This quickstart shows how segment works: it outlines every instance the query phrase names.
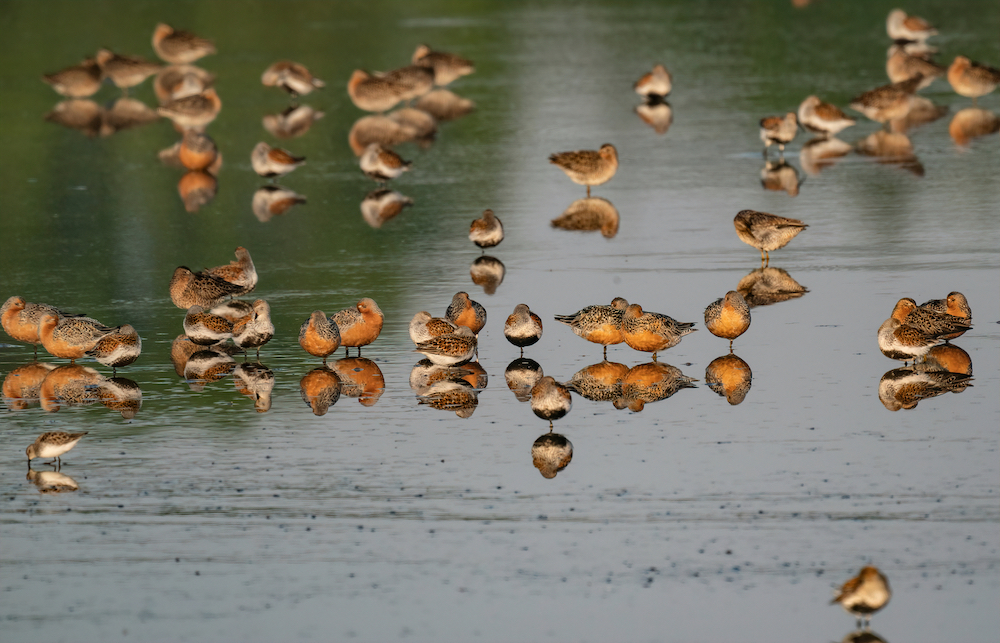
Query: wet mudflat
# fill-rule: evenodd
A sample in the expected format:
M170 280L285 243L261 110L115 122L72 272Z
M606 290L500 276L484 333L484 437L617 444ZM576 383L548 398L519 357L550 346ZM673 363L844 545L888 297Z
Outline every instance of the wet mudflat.
M8 240L0 257L4 299L13 293L138 328L144 343L140 360L116 373L141 388L141 407L111 400L4 402L0 470L4 630L10 640L342 640L841 640L854 629L853 618L829 603L834 589L870 562L887 574L895 595L872 625L885 641L992 640L998 627L997 371L1000 346L997 137L956 138L949 124L970 103L940 79L920 94L949 113L907 132L913 155L886 160L851 152L823 168L802 154L804 133L784 152L796 187L761 159L758 119L792 110L811 92L845 108L851 97L884 82L886 3L843 17L828 3L796 11L786 4L734 3L729 7L503 4L425 8L393 3L343 9L296 3L275 37L255 42L275 21L255 4L233 25L227 3L187 6L183 15L155 2L103 22L76 10L36 12L17 2L3 20L16 36L0 50L7 61L27 47L37 65L4 65L3 140L26 151L5 164L0 220ZM42 120L58 97L37 78L102 45L150 56L148 34L163 19L213 38L220 52L202 63L218 76L224 107L209 130L225 156L216 197L192 215L177 196L179 172L162 166L155 155L178 137L166 121L95 139ZM522 301L542 317L544 337L524 353L560 382L601 361L601 351L552 318L619 296L700 328L657 358L697 381L656 402L637 393L620 405L573 396L573 409L554 428L573 443L573 461L549 480L532 464L532 444L549 429L507 386L504 373L520 353L503 338L503 319ZM374 185L360 173L347 134L358 117L343 88L354 67L387 69L404 64L421 41L474 59L478 70L450 88L476 102L475 112L442 126L433 145L397 147L415 166L391 185L414 204L374 229L358 207ZM275 380L264 401L233 375L242 355L215 382L176 373L170 350L184 314L170 302L166 287L175 266L202 268L227 262L238 244L251 249L277 332L259 356ZM881 386L902 364L879 353L874 333L900 297L940 298L963 291L975 311L975 329L954 341L972 362L973 386L898 409ZM476 404L468 417L418 404L411 374L419 359L405 329L414 312L440 314L461 289L488 308L489 319L480 336ZM320 408L303 400L302 386L332 381L296 343L299 325L317 308L330 313L373 297L386 315L385 331L356 361L329 360L340 387ZM614 142L621 160L616 178L592 191L619 212L617 225L587 233L549 225L585 192L546 161L553 151L596 148ZM306 62L328 87L299 101L327 112L305 135L279 142L261 127L261 117L286 109L289 99L257 82L263 69L279 57ZM758 294L752 324L733 346L753 378L736 405L709 386L729 347L702 324L704 306L733 289ZM907 8L936 22L944 64L959 53L996 65L998 16L987 4L963 3L944 17L931 4ZM263 223L253 212L252 196L265 182L250 171L249 152L260 139L307 156L308 164L280 181L309 201ZM78 490L56 493L25 479L24 449L40 432L89 431L61 468ZM759 270L759 252L737 240L731 221L745 207L804 220L810 227ZM672 123L662 134L641 119L631 84L658 61L673 72ZM490 206L504 222L506 240L486 253L503 263L502 281L473 283L469 270L483 254L466 238L469 222ZM622 345L609 347L608 360L637 381L655 371L649 356ZM32 362L32 348L5 339L0 350L3 377ZM839 137L853 146L881 128L861 118ZM377 21L391 47L367 42L359 28ZM766 284L798 284L796 296L776 297ZM984 110L1000 111L996 93L978 100ZM155 105L148 83L131 93ZM118 90L105 86L97 100L113 101ZM106 379L111 370L84 359Z

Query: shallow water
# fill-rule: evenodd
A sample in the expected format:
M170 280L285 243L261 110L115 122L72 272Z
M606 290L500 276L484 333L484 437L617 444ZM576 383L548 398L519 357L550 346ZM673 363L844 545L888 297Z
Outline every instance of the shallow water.
M884 83L884 17L895 3L874 3L845 17L833 2L795 10L787 3L624 4L283 3L280 23L267 3L44 4L12 2L0 16L10 38L0 45L4 145L23 153L3 158L1 291L138 328L144 342L141 360L117 373L141 387L141 407L130 421L100 403L4 404L0 458L4 640L408 639L415 640L841 640L854 620L829 602L834 589L870 561L888 575L895 595L873 624L886 641L993 640L999 625L998 374L1000 156L996 134L956 144L948 125L969 102L940 80L920 94L950 111L940 119L908 131L915 158L888 164L852 152L815 174L800 152L807 139L801 132L783 156L801 180L796 195L763 189L758 119L793 109L811 92L844 107L855 94ZM151 57L148 34L160 19L214 38L221 53L201 61L217 75L224 108L208 130L224 154L217 197L195 214L186 212L176 190L181 171L161 166L155 154L179 138L165 121L95 139L42 120L59 98L37 78L101 46ZM532 466L531 444L549 430L505 385L504 371L520 354L502 336L502 321L522 301L543 318L544 337L524 353L560 382L601 359L601 351L552 319L617 295L700 328L658 359L699 381L635 412L574 395L572 411L554 427L574 444L572 463L550 480ZM352 69L403 66L419 41L474 59L478 70L451 87L477 104L474 113L443 125L433 146L397 148L415 167L392 185L415 204L376 230L365 223L358 205L374 185L360 174L346 138L360 116L342 89ZM177 375L169 355L184 314L170 302L166 287L176 265L201 268L228 263L237 244L250 248L278 331L259 358L274 374L270 405L240 393L231 374L206 384ZM939 298L962 291L975 311L976 327L956 341L975 365L973 386L892 413L879 398L880 380L901 365L879 353L874 332L900 297ZM733 406L707 386L706 368L728 348L701 324L704 307L759 269L758 252L736 239L731 217L745 207L802 219L811 226L770 260L809 292L753 311L752 327L734 346L753 374L745 400ZM467 290L490 313L478 350L486 381L470 418L419 405L409 380L417 358L405 329L415 311L441 313L458 290ZM296 345L298 325L316 308L329 313L372 296L386 314L386 330L340 374L362 379L317 416L301 397L300 381L320 364ZM593 190L621 215L614 236L554 229L549 223L585 193L545 160L551 152L600 146L615 143L622 163L614 180ZM261 119L288 106L285 95L257 83L262 68L277 58L299 59L329 84L301 101L327 113L303 136L279 141L261 129ZM907 6L938 25L942 62L959 53L997 65L1000 15L991 3ZM250 170L248 153L259 139L278 144L310 160L280 183L309 198L286 214L261 223L250 208L254 192L265 183ZM23 448L47 430L90 430L61 468L80 489L47 494L25 479ZM659 60L673 72L672 123L662 135L638 118L631 83ZM469 277L480 252L466 239L467 224L488 206L504 221L506 240L486 253L503 263L503 280L490 295ZM33 361L29 346L0 343L1 375ZM608 349L608 360L633 369L650 358L621 344ZM861 118L839 137L852 145L879 129ZM132 95L155 106L148 80ZM1000 112L996 92L978 106ZM105 86L95 100L112 101L118 90Z

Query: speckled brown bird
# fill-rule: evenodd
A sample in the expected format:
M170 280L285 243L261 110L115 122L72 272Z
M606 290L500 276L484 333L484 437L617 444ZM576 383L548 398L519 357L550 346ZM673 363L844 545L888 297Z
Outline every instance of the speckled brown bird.
M228 282L217 277L200 272L194 272L185 266L179 266L174 272L170 282L169 289L171 299L176 306L185 310L194 305L199 305L206 309L210 309L227 297L231 297L241 290L242 286Z
M409 325L409 335L414 344L419 344L438 336L453 333L458 330L458 326L444 318L436 318L431 316L429 312L421 311L414 315Z
M43 75L42 80L51 86L59 94L73 98L81 98L91 96L99 90L102 84L102 75L100 67L94 58L86 58L80 64L65 68L57 72Z
M100 66L103 76L109 79L127 95L128 88L141 84L145 79L159 71L163 67L159 63L151 62L139 57L120 55L106 49L100 49L95 56L96 62Z
M760 120L760 138L765 145L764 152L766 157L767 150L771 144L777 144L781 153L784 151L784 146L792 141L795 137L798 131L798 123L796 113L790 112L783 117L779 116L772 116L766 117Z
M375 301L370 298L363 298L353 307L339 311L331 316L332 321L339 327L341 339L341 346L345 347L345 354L349 354L348 347L357 347L359 357L361 348L375 341L381 332L384 321L384 315Z
M955 92L963 96L972 98L975 106L977 97L992 93L1000 83L1000 70L975 62L964 56L957 56L947 70L948 80Z
M33 344L35 348L35 352L37 356L37 347L41 342L39 331L39 322L42 316L48 313L53 313L60 317L68 316L65 312L47 304L27 302L21 296L10 296L0 308L0 323L7 334L17 341Z
M895 304L891 317L932 337L944 338L944 336L957 337L972 328L970 321L966 318L938 312L928 308L918 307L915 301L911 298L902 298Z
M491 209L485 209L481 217L476 219L471 222L469 232L469 239L479 247L484 249L497 246L501 243L504 237L503 225Z
M236 259L228 264L208 269L204 273L224 280L241 288L234 296L245 294L253 291L258 281L258 275L248 250L242 246L238 246L235 250Z
M616 148L610 144L604 144L598 151L584 150L557 153L550 155L549 162L560 167L573 182L587 186L587 195L589 199L591 186L600 185L610 180L616 173L619 162Z
M887 33L891 39L896 40L923 41L932 36L938 34L937 30L921 17L907 15L902 9L894 9L888 14L886 26Z
M523 357L523 349L538 342L541 338L543 329L540 317L529 309L527 305L522 303L515 306L511 315L507 318L504 328L504 337L512 344L520 348Z
M844 129L855 124L856 120L849 117L836 106L822 101L815 94L805 98L798 108L798 121L806 130L826 136L832 136Z
M570 315L555 315L554 320L569 325L575 334L589 341L603 345L604 350L603 354L606 360L607 346L622 343L624 339L621 325L624 311L629 304L624 298L615 297L609 305L590 305Z
M654 361L649 363L638 365L630 369L623 379L621 388L622 398L628 408L633 412L641 412L646 404L666 399L683 389L696 387L693 383L695 379L684 375L678 368L671 365Z
M293 96L307 95L315 89L325 87L325 82L314 76L304 65L291 61L283 60L270 65L263 73L261 79L262 84L266 86L280 87Z
M460 326L454 332L436 336L416 345L416 351L422 353L434 364L448 366L464 364L472 360L476 352L478 345L477 340L471 329L465 326Z
M487 321L487 314L485 308L477 302L469 298L468 293L461 291L454 295L452 301L445 311L445 318L459 326L467 326L477 337Z
M328 356L336 351L342 343L339 328L336 323L321 311L314 311L309 318L301 325L298 340L300 345L307 353L322 358L325 365Z
M404 93L403 89L388 79L380 76L375 76L366 71L357 69L352 74L347 86L348 93L355 106L362 110L379 113L387 111L401 101Z
M855 97L850 104L851 109L860 112L870 119L882 123L887 121L905 117L912 107L913 95L922 80L922 76L917 76L905 81L881 86Z
M115 331L99 339L95 346L86 353L102 364L112 367L115 374L117 368L129 365L135 362L141 353L142 346L141 339L134 327L126 323Z
M931 84L935 79L945 75L946 69L942 66L925 57L912 54L907 52L905 45L899 44L893 44L887 52L886 71L889 80L893 83L907 81L919 75L921 79L917 86L917 90L925 88Z
M53 312L46 312L39 318L38 329L41 342L46 351L56 357L68 359L74 361L82 357L95 346L100 339L119 329L108 327L92 319L80 317L65 318Z
M71 433L59 431L47 432L40 434L33 443L27 447L26 452L30 468L30 460L37 458L54 458L54 462L61 464L61 456L73 448L88 432Z
M530 405L533 412L538 417L549 421L551 431L553 427L553 421L562 418L570 412L572 405L572 396L567 387L557 382L550 376L544 376L531 388L531 400Z
M892 593L886 576L873 566L864 566L857 576L846 581L830 604L840 603L846 611L855 616L859 627L863 621L870 622L871 616L885 606L890 600Z
M573 455L573 445L565 436L550 432L541 436L533 443L531 452L533 464L545 479L552 479L571 462Z
M233 339L235 344L246 352L248 348L255 348L258 359L261 347L273 338L275 331L270 315L270 305L264 300L258 299L253 302L251 315L233 324Z
M305 157L296 157L286 150L279 148L273 148L265 142L259 142L252 151L251 156L252 167L257 174L264 177L282 176L291 172L306 162Z
M209 87L199 93L171 100L161 105L156 112L173 121L176 127L183 129L202 129L215 120L221 108L222 102L214 87Z
M202 306L196 305L189 308L183 322L184 332L194 343L205 346L219 343L233 337L233 324L226 318L206 312Z
M903 324L896 318L890 317L878 328L877 337L880 350L887 357L905 362L914 361L926 355L931 348L943 343L943 339L934 337L909 325Z
M376 75L389 82L398 94L400 101L408 101L428 93L434 87L434 71L425 67L417 65L410 65Z
M308 372L299 382L301 396L304 402L310 406L314 415L321 416L326 414L330 406L334 405L339 400L341 393L341 381L335 372L325 365Z
M970 323L972 320L972 311L965 296L961 293L956 291L951 291L945 299L937 300L930 300L920 305L921 308L925 308L939 313L943 313L968 320Z
M759 249L761 253L762 265L769 265L769 252L783 247L808 226L799 220L751 210L742 210L734 217L734 225L739 239L745 243Z
M672 76L663 64L656 64L651 71L643 75L634 85L635 92L648 100L653 99L661 100L668 95L669 95L672 89Z
M706 327L712 334L730 340L730 352L732 352L733 340L744 333L749 327L751 322L750 309L747 303L740 293L734 290L726 293L724 297L716 300L705 309L704 315Z
M411 59L412 64L432 69L434 76L434 84L438 86L444 86L463 76L474 73L475 68L472 62L455 54L430 50L429 46L420 43L415 50Z
M692 322L679 322L666 315L652 312L644 312L641 306L637 304L630 304L625 310L622 317L622 333L626 344L636 350L653 353L652 358L656 362L657 352L676 346L684 336L697 330Z
M360 168L367 177L381 184L397 177L409 170L412 164L410 161L404 161L395 151L383 147L377 143L371 143L359 159Z
M422 395L417 396L418 404L423 404L435 409L453 411L459 418L470 418L478 404L478 395L477 390L463 380L455 381L446 380L438 382L429 387Z
M505 382L512 393L519 402L526 402L530 400L531 389L544 374L541 365L529 358L521 358L514 359L506 368L504 374Z
M164 23L158 23L155 28L152 38L152 46L157 55L164 61L174 64L184 64L191 63L205 56L216 53L216 49L212 41L186 31L176 30Z

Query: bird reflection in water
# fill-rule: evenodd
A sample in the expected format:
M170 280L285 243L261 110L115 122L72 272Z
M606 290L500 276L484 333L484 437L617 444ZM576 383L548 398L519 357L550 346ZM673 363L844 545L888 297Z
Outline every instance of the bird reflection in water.
M299 382L301 396L304 402L309 405L316 416L323 416L340 398L342 387L340 379L334 371L325 364L308 372Z
M445 380L434 383L426 389L424 393L417 396L419 404L423 404L435 409L455 412L457 416L464 419L470 417L474 412L478 404L478 395L476 390L464 380Z
M174 339L171 344L170 358L176 373L180 377L185 377L185 372L187 364L192 355L200 351L204 350L204 347L194 342L185 334L181 334ZM231 354L240 351L234 347L227 345L217 345L210 348L213 351ZM221 314L215 311L221 309L218 307L212 309L213 314Z
M361 203L360 207L363 219L370 226L376 229L380 228L383 224L399 215L407 207L413 204L412 199L396 191L385 188L381 188L368 193Z
M162 68L153 79L153 88L158 101L161 105L174 100L200 93L213 86L216 79L215 75L197 66L188 64L176 64Z
M41 383L39 391L40 406L47 412L56 412L60 410L60 403L77 406L88 405L96 402L97 398L91 386L102 382L105 378L95 369L74 364L56 367L47 373Z
M798 195L802 180L796 168L782 159L778 161L766 160L760 175L761 185L765 190L786 192L793 197Z
M375 406L385 389L384 377L378 365L372 360L362 357L347 357L335 361L332 366L342 383L342 392L345 396L358 399L360 404L367 407Z
M705 378L706 384L712 391L725 398L732 405L738 405L744 400L751 387L752 379L752 372L748 364L743 359L731 353L716 358L706 367Z
M800 160L803 170L808 174L812 176L818 175L821 171L835 164L836 160L845 156L854 149L851 145L835 137L828 138L824 137L816 137L805 143L800 151Z
M737 286L737 290L751 308L759 306L765 306L801 297L808 292L808 289L797 282L783 269L771 267L766 267L753 270L741 279Z
M142 391L138 384L129 378L114 377L102 381L93 387L97 401L107 408L120 413L123 419L132 420L142 407Z
M270 221L273 217L285 215L296 204L304 204L308 201L305 196L278 185L272 184L263 186L256 191L252 198L252 210L256 218L263 223Z
M904 134L909 130L935 121L946 115L949 110L948 106L937 105L922 96L914 96L911 103L911 110L903 117L895 119L889 121L889 127L892 132Z
M29 468L26 477L26 479L36 486L40 493L55 493L75 491L79 490L79 485L75 479L58 471L37 471Z
M962 373L954 373L943 370L928 369L926 363L914 367L893 369L884 374L879 383L879 399L888 410L893 411L914 409L921 400L938 396L948 392L959 393L971 386L972 376Z
M369 115L361 118L354 123L348 135L348 142L356 156L361 156L370 144L375 143L387 147L391 147L406 142L415 140L418 133L416 129L409 125L383 115Z
M418 99L415 104L415 108L426 112L439 121L455 120L469 113L475 109L475 103L471 100L460 96L446 89L440 88L431 91Z
M183 175L177 184L178 192L186 211L193 214L212 201L217 194L218 184L216 177L206 171L190 171Z
M991 134L1000 130L1000 118L992 112L977 108L966 108L956 113L949 125L949 134L958 146L967 146L973 138Z
M56 104L51 111L44 115L44 120L78 131L89 137L95 137L100 133L105 109L90 99L69 99Z
M429 147L433 142L438 130L437 121L432 115L420 109L412 107L403 107L386 115L391 119L412 130L413 140L423 148Z
M589 400L600 402L612 402L615 408L620 410L627 406L627 402L624 398L622 389L625 378L629 372L629 367L623 364L611 362L606 360L586 367L574 374L566 384L568 389Z
M532 388L544 375L541 365L533 359L521 357L512 361L506 368L504 373L506 384L519 402L526 402L530 400Z
M646 404L667 399L682 389L687 388L694 388L696 379L686 376L677 368L668 364L654 361L636 366L631 368L622 381L622 397L629 409L634 412L641 412Z
M478 362L470 362L460 365L446 365L434 364L430 359L422 359L412 368L409 379L409 385L416 395L424 395L434 385L444 381L459 382L465 382L478 391L486 388L488 383L488 376L485 370Z
M942 370L953 373L972 375L973 371L971 359L968 353L961 348L953 344L946 344L932 347L925 356L924 366L936 370Z
M262 122L264 129L276 138L284 140L301 136L308 132L314 123L325 116L324 112L316 110L308 105L291 105L282 112L264 116Z
M670 104L664 100L650 100L635 107L635 112L643 122L650 126L657 134L663 134L667 132L672 124L673 118L673 112Z
M48 373L56 367L51 363L32 362L17 367L5 376L2 385L2 395L5 405L12 410L23 410L34 404L39 403L40 391L42 383Z
M604 237L611 238L616 237L619 227L620 214L612 203L606 199L599 197L588 197L572 202L562 214L551 221L552 227L573 231L594 231L599 230Z
M245 362L236 366L233 372L234 384L240 393L254 400L254 408L260 414L270 410L272 402L271 394L275 381L273 371L259 362L249 363Z
M887 643L887 641L870 630L857 630L848 634L843 638L842 643Z
M905 134L880 130L873 133L855 144L855 149L859 154L871 157L881 164L895 165L908 171L918 176L924 176L924 168L915 155L912 143Z
M190 355L185 365L184 377L189 383L191 390L196 392L203 390L206 383L215 382L229 375L236 368L236 362L229 354L220 350L203 348Z
M573 445L565 436L551 432L544 434L534 441L531 452L533 464L545 479L552 479L571 462L573 454Z
M482 255L476 258L470 266L470 276L473 283L481 287L486 295L493 295L505 277L506 269L502 261L494 257L486 255Z
M110 136L118 132L152 123L160 119L158 113L141 101L128 97L120 97L104 110L100 132L101 137Z

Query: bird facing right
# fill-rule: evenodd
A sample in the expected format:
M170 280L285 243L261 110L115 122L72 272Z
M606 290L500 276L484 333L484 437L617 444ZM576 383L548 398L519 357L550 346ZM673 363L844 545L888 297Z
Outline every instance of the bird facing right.
M840 603L844 609L856 617L858 626L865 622L870 622L871 616L885 606L890 600L892 593L887 578L875 566L865 566L860 571L858 575L844 583L837 595L830 604Z
M743 210L738 213L734 219L734 225L739 239L745 243L759 249L763 266L769 265L769 253L786 245L808 226L800 220L783 217L767 213L750 210Z
M305 157L296 157L284 149L273 148L265 142L258 142L251 154L251 164L256 173L264 177L272 177L284 175L289 173L305 163Z

